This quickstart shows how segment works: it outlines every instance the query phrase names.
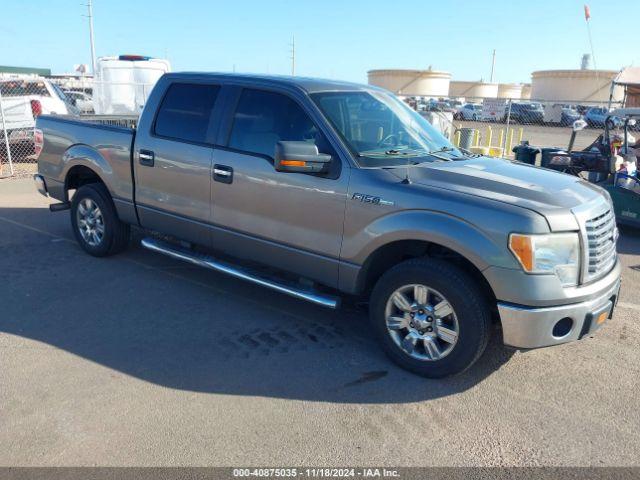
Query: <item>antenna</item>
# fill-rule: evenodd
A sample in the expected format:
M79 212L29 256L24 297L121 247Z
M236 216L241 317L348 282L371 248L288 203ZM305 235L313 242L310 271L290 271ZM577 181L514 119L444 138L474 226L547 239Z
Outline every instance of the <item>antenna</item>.
M410 169L409 162L408 164L407 162L406 167L405 177L401 183L404 184L412 184L409 173Z
M290 45L291 49L290 51L291 69L291 75L295 77L295 37L296 36L292 35L292 40Z

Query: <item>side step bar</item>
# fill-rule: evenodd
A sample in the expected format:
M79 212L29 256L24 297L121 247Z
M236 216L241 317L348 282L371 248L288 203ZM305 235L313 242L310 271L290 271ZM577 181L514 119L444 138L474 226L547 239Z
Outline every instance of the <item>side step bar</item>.
M340 302L339 298L325 295L318 292L306 290L296 286L278 282L259 275L244 268L225 263L207 255L181 248L170 243L160 240L152 238L145 238L140 242L144 248L161 253L173 258L191 263L195 265L207 268L244 280L269 288L293 297L305 300L318 305L334 309L338 308Z

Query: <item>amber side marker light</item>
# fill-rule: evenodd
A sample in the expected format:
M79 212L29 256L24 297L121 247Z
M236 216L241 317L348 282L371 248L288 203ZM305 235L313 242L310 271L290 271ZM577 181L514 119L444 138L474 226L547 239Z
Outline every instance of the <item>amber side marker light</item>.
M305 161L291 160L283 160L279 163L284 166L304 167L306 166L306 162Z
M533 271L533 251L531 238L527 236L515 234L511 234L509 240L509 246L511 251L512 251L523 267L525 271Z
M609 312L604 312L600 314L597 320L597 324L599 325L603 323L608 318Z

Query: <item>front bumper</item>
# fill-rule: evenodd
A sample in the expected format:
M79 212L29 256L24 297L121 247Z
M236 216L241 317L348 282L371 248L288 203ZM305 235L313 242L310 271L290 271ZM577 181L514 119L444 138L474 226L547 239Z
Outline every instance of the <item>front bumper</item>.
M614 283L596 296L583 302L551 307L525 307L499 302L498 307L502 325L504 344L520 348L535 348L559 344L577 340L599 328L607 319L611 318L619 295L621 279L617 278ZM564 326L570 325L568 332L563 328L557 328L562 320Z

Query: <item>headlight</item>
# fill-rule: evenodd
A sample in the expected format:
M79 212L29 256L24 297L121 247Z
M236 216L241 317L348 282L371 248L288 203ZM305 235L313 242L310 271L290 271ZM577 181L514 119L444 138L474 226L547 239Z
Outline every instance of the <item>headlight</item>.
M518 260L522 267L527 273L538 274L556 274L564 287L578 284L580 265L580 245L578 233L567 233L532 235L514 233L509 236L509 248Z

